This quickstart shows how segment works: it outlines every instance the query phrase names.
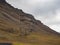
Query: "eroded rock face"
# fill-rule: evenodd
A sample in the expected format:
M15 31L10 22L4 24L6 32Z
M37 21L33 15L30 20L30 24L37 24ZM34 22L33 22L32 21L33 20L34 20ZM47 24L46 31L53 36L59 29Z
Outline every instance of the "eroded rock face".
M51 36L52 35L57 36L55 35L59 36L60 34L54 31L48 27L44 25L41 21L37 20L30 14L28 14L24 12L20 9L15 8L13 7L9 4L4 1L6 0L0 0L0 39L9 40L20 40L18 41L22 40L19 38L29 36L31 34L35 34L33 33L38 34L36 33L44 35L50 35ZM2 4L3 2L4 4ZM4 3L4 2L5 2L6 3Z

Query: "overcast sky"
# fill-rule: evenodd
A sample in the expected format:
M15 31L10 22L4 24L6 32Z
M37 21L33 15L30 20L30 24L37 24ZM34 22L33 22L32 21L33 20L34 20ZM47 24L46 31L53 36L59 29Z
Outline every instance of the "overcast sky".
M8 2L13 6L17 8L22 9L24 12L32 14L36 19L40 20L46 25L58 32L60 32L60 0L7 0L7 2Z

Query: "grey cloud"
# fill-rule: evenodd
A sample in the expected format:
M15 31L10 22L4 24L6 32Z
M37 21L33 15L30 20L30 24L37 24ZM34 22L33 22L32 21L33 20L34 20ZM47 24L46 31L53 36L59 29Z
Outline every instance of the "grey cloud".
M54 0L53 2L47 2L47 3L45 3L45 5L42 6L42 3L39 2L35 4L32 3L32 4L29 4L29 0L18 0L17 2L16 0L6 0L14 4L13 5L15 5L15 7L17 7L23 9L25 12L31 13L36 15L39 15L40 14L42 15L42 14L49 13L51 11L54 12L56 9L60 8L60 0ZM31 3L31 2L30 2ZM18 5L19 4L19 5Z

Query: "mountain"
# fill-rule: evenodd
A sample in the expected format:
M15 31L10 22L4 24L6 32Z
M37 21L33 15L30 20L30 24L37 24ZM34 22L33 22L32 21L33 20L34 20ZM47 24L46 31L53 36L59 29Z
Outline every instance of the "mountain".
M47 26L42 23L41 21L37 20L30 14L24 12L20 9L15 8L9 4L4 0L0 0L0 42L4 42L8 43L9 42L13 43L13 45L60 45L60 33L57 32L51 29Z

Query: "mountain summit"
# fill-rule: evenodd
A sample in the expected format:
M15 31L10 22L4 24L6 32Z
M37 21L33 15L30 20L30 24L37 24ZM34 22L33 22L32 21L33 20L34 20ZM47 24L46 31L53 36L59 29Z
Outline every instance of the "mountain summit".
M42 23L41 21L37 20L30 14L28 14L24 12L20 9L15 8L9 4L4 0L0 0L0 42L10 42L8 41L13 42L22 42L22 45L60 45L60 33L58 33L55 31L51 29L47 26ZM18 44L17 43L17 45L18 45Z

